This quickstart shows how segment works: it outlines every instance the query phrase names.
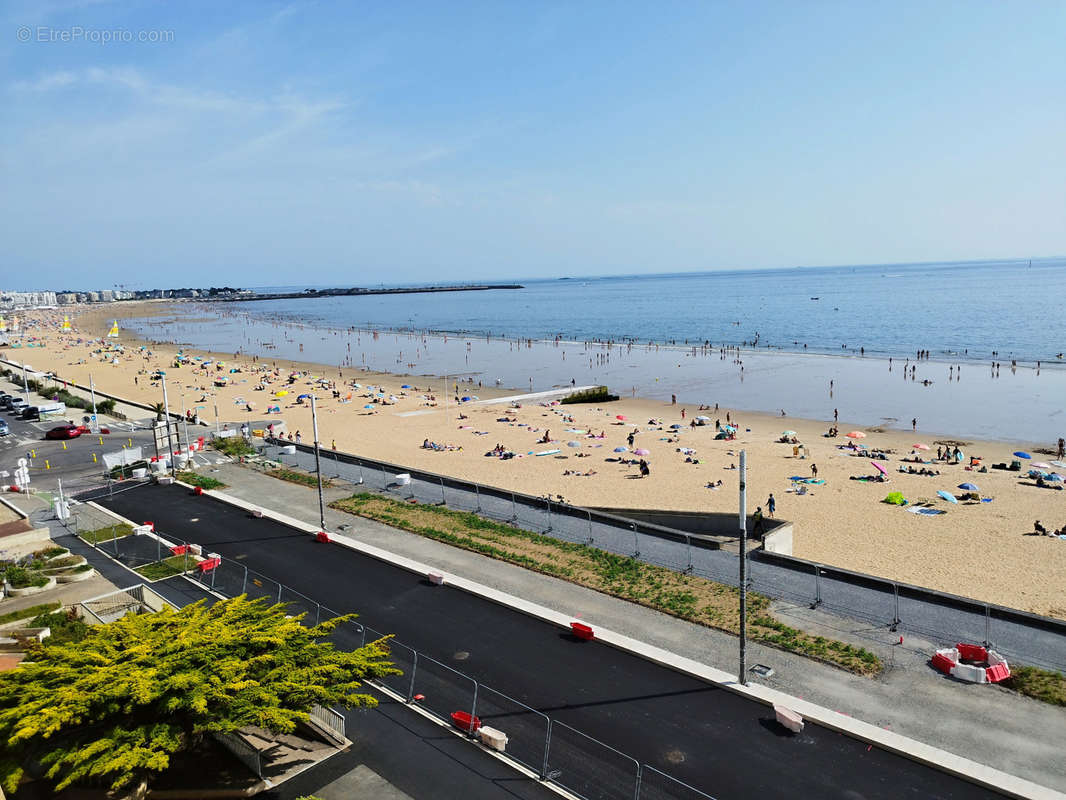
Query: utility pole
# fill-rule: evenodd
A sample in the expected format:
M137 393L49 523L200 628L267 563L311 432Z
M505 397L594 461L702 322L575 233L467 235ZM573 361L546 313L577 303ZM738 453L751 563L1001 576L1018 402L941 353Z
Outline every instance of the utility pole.
M321 529L325 532L326 526L324 512L323 485L320 461L320 447L317 420L316 398L312 393L311 401L314 447L317 479Z
M747 587L747 563L746 500L746 451L742 450L739 455L739 522L740 544L739 577L739 613L740 617L739 630L739 681L741 685L747 685L746 670L746 633L747 611L746 593Z
M99 425L97 415L97 409L96 405L94 381L91 372L89 375L89 385L92 403L92 431L95 435L99 433Z
M188 419L184 403L184 393L181 396L181 408L185 441L185 451L191 462L191 452L189 451L190 443L187 425Z
M29 391L28 386L28 382L25 362L23 360L22 367L22 371L24 382L24 393L26 396L27 404Z
M167 439L169 452L168 458L171 474L176 477L176 467L171 429L165 376L161 376L164 404L164 423L166 427Z

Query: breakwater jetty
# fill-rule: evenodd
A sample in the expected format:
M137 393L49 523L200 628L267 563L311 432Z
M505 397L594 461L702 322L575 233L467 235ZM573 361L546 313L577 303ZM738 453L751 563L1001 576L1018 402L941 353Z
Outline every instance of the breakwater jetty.
M298 292L270 293L239 293L222 296L203 298L204 300L220 302L243 302L267 300L347 296L401 294L479 291L524 289L524 286L517 284L484 284L478 285L402 287L388 288L362 288L356 287L346 288L310 289Z

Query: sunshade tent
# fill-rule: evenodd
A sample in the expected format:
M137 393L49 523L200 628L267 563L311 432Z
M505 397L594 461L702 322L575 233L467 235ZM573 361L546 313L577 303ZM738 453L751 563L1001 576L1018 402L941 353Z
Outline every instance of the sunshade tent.
M957 498L952 494L944 490L938 490L937 494L942 498L950 503L957 504L958 502Z
M619 453L623 453L628 452L628 448L624 446L614 447L614 452Z
M969 482L966 482L959 484L957 488L967 491L971 491L974 492L979 491L978 487L974 484Z
M1023 451L1015 451L1013 454L1015 457L1025 459L1031 459L1031 455L1027 452Z
M916 450L921 450L926 451L930 449L930 446L924 443L918 443L912 444L912 448Z
M867 434L863 432L859 431L852 431L846 434L848 438L858 439L856 438L865 438Z
M899 506L906 505L907 501L906 500L901 492L896 491L890 493L884 498L883 502L890 504L899 505Z
M650 455L650 451L643 448L639 448L633 451L637 455L645 456Z

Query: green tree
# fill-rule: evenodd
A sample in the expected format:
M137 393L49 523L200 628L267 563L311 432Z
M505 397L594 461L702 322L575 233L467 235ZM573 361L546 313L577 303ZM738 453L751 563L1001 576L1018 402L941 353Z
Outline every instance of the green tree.
M231 732L250 724L279 733L292 732L315 704L372 707L376 699L360 691L362 679L400 673L387 661L387 638L348 653L323 640L355 614L338 617L309 628L300 623L301 617L287 617L285 604L272 605L243 596L205 607L202 602L180 610L128 616L95 628L81 641L38 645L16 669L0 674L0 781L6 791L15 791L27 762L38 761L58 791L84 778L107 779L115 789L148 782L152 774L167 770L172 754L194 746L205 734Z

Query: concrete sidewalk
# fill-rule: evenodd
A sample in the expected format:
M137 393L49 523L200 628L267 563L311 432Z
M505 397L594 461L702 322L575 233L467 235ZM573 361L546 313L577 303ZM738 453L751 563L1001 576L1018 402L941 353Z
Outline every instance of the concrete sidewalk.
M1061 791L1066 790L1066 764L1059 755L1059 744L1066 739L1066 716L1061 709L1019 696L1000 687L963 684L943 678L927 665L933 644L910 637L899 646L898 635L807 607L778 603L774 610L782 620L797 627L875 650L887 666L879 679L865 679L790 653L749 642L748 663L764 663L775 670L772 677L757 682L931 745ZM590 590L327 508L326 526L383 549L433 565L441 569L615 631L716 668L736 673L737 637L699 626ZM226 493L315 525L319 524L316 492L232 463L203 471L227 484ZM350 495L352 487L326 489L326 501Z

